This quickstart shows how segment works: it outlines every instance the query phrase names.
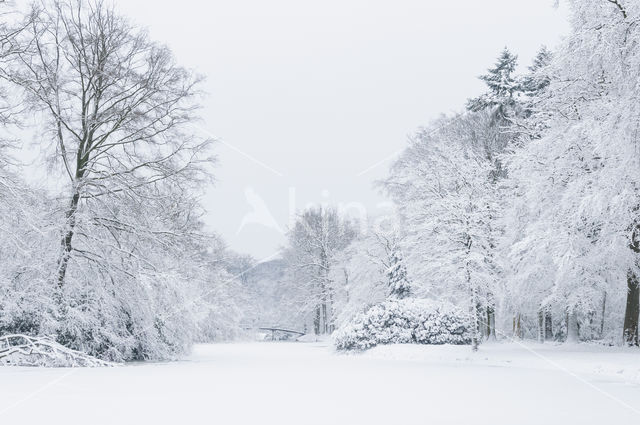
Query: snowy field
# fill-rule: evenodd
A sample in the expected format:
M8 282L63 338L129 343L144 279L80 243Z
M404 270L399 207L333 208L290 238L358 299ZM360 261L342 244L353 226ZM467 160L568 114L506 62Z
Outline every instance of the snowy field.
M177 362L136 364L106 369L51 369L8 367L0 368L0 423L51 424L324 424L600 424L640 424L640 354L635 350L606 349L586 346L560 347L529 345L539 354L534 354L525 347L509 344L486 345L473 355L467 347L435 346L381 346L361 355L336 355L326 343L235 343L197 346L189 359Z

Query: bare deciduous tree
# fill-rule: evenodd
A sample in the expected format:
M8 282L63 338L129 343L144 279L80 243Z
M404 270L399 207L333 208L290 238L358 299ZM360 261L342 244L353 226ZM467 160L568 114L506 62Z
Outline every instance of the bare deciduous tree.
M63 288L70 259L74 251L78 210L105 209L103 199L116 194L122 198L139 199L150 195L148 188L168 180L173 188L184 188L205 177L206 162L211 161L206 152L210 142L191 133L189 126L196 118L199 77L176 65L169 49L151 41L145 32L133 26L100 0L51 0L34 5L28 27L16 37L20 47L3 65L0 75L23 91L30 106L42 115L51 144L51 158L67 177L70 186L57 273L57 284ZM97 217L101 226L118 228L119 223Z
M347 247L356 235L355 226L341 218L336 210L323 207L310 208L302 214L288 235L289 243L289 249L285 256L294 275L300 287L308 286L308 290L306 302L313 311L314 317L314 329L316 334L323 334L330 333L334 327L333 317L334 289L331 274L337 252Z

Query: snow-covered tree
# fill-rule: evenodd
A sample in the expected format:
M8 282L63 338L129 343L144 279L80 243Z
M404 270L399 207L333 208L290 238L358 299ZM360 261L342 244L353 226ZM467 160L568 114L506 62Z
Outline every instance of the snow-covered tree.
M547 88L550 83L550 77L547 72L548 67L552 59L552 53L546 46L542 46L537 53L528 69L528 73L522 78L521 89L525 96L535 97L542 91Z
M409 297L412 293L410 280L408 276L407 267L402 253L401 238L397 231L393 231L387 235L385 232L374 232L373 235L384 252L384 256L381 261L387 279L387 283L390 297L400 299Z
M386 225L374 225L370 226L337 255L337 263L333 270L333 280L345 283L337 286L336 296L336 307L337 321L339 326L350 320L357 314L362 312L373 305L387 299L404 299L413 295L412 285L403 251L403 241L404 235L395 217L387 217L384 221Z
M149 40L146 33L134 27L101 1L55 0L35 7L28 17L33 23L17 37L18 49L2 67L1 76L23 91L27 102L41 114L51 158L68 180L69 190L58 270L57 284L63 288L70 260L81 250L90 250L89 244L73 239L82 238L86 230L77 228L79 214L92 214L92 218L84 223L109 228L112 222L89 212L111 207L120 198L141 199L149 194L148 187L157 186L167 179L174 186L188 187L203 176L201 162L207 160L205 149L209 142L192 135L187 125L195 120L198 78L175 64L170 50Z
M396 202L406 228L407 261L410 265L415 281L422 284L415 289L425 296L446 298L454 302L463 302L467 307L474 322L473 345L477 347L479 332L488 325L481 312L492 306L496 283L497 271L493 249L493 223L498 213L495 200L495 186L492 182L493 164L486 159L477 126L486 120L492 120L488 113L475 116L453 118L451 122L436 123L433 129L424 129L412 139L410 145L395 164L385 185L390 194Z
M319 206L308 209L301 214L293 227L288 233L288 245L285 255L290 278L294 281L294 288L300 298L301 308L313 314L313 326L316 334L324 334L332 332L335 326L334 306L337 281L332 278L332 272L336 264L338 253L349 245L358 232L354 224L340 216L335 209Z
M487 74L478 77L487 84L488 91L476 98L470 99L467 103L467 110L474 112L479 112L490 108L498 118L504 118L511 112L516 103L518 94L521 90L521 86L515 74L517 63L517 56L513 54L505 47L499 56L494 66L488 70Z
M640 6L633 3L591 0L570 2L573 31L554 54L547 68L551 76L548 87L536 102L536 109L530 119L544 123L542 132L522 143L508 162L510 177L522 200L519 205L522 226L506 226L521 231L516 244L518 271L515 281L522 281L522 275L538 281L536 290L542 303L556 303L564 313L567 338L577 340L579 328L581 337L592 316L600 312L605 302L620 303L619 298L626 298L627 311L624 322L624 338L627 344L637 345L638 293L637 215L639 200L637 133L640 117L636 101L638 94L639 32L630 16L640 16Z
M8 330L25 324L19 317L29 317L29 333L53 335L64 345L112 360L172 357L185 350L200 336L199 326L214 304L203 286L226 277L212 269L198 254L207 244L199 217L203 214L198 204L198 185L207 178L208 141L192 135L189 125L196 117L199 78L175 64L170 50L151 41L143 30L136 28L101 1L68 0L37 3L21 22L11 41L11 54L3 55L0 75L30 108L23 110L43 125L41 149L56 175L67 180L66 192L50 200L48 194L39 193L35 203L15 178L7 187L20 195L7 213L14 216L24 210L31 211L35 221L24 220L14 231L26 253L21 259L14 255L16 266L2 288L3 328ZM26 254L38 259L37 264L26 260ZM36 230L37 237L23 240ZM33 301L18 303L25 296Z

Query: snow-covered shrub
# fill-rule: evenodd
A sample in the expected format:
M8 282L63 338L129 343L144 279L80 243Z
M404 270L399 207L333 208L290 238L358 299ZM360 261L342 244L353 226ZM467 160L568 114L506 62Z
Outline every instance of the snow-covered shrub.
M467 316L457 307L447 302L436 302L431 300L410 298L412 299L390 300L375 305L335 332L334 341L336 348L340 350L364 350L380 344L405 343L430 344L469 344L471 340Z

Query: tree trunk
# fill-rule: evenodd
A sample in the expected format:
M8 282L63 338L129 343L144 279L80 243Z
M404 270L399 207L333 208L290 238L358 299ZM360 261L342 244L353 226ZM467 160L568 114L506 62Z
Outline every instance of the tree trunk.
M473 322L470 323L471 329L471 339L472 351L476 352L478 349L478 335L480 328L479 320L477 309L478 302L477 301L477 291L475 285L471 277L471 271L469 267L469 263L468 259L465 263L466 281L467 286L470 292L469 307L469 319ZM466 251L467 259L469 258L471 251L472 243L473 241L467 233L466 238ZM467 219L467 226L469 226L469 222Z
M314 331L316 335L319 335L320 333L320 324L321 316L320 307L319 304L316 308L316 310L314 320Z
M487 309L487 339L491 341L495 341L496 339L495 322L495 310L493 306L489 306Z
M326 300L323 300L322 305L322 334L327 334L328 332L328 327L327 318L328 320L327 313L327 305Z
M573 310L568 312L567 313L567 334L566 343L579 343L579 333L578 328L577 313Z
M490 317L491 315L489 306L488 305L486 309L485 326L485 334L487 338L488 339L491 332Z
M630 268L627 272L627 296L625 314L623 328L623 341L625 345L632 346L639 346L638 326L640 310L640 292L638 276L636 270L637 262L634 262L634 268ZM636 259L640 251L640 224L634 223L629 247L633 252Z
M334 301L333 291L330 288L329 293L328 315L327 321L328 325L328 332L326 333L330 334L333 333L334 329L333 309Z
M521 324L521 313L516 313L518 314L514 315L513 322L513 337L519 339L523 338L522 337Z
M74 234L76 222L76 216L80 199L79 183L82 181L85 175L85 168L87 165L89 157L85 152L85 147L93 145L90 135L85 135L82 142L78 148L76 155L76 170L73 182L73 194L66 215L66 222L65 233L62 240L62 253L58 265L58 285L60 289L64 286L68 265L72 250L72 241Z
M66 214L66 225L65 232L62 239L62 252L58 264L58 287L61 288L64 286L68 264L71 255L72 247L72 239L73 239L76 221L76 215L80 196L78 192L76 191L73 196L68 210Z
M545 314L545 339L548 340L552 340L554 339L553 328L552 316L550 311L546 309Z
M639 346L638 326L640 311L640 290L637 273L630 269L627 274L627 285L628 283L626 305L623 332L623 339L625 345L632 346Z
M538 312L538 327L537 338L539 343L544 343L545 339L545 318L544 311L545 310L541 309Z
M604 336L605 315L606 310L606 306L607 292L605 291L604 290L602 304L601 317L600 328L599 337L602 339Z
M478 351L478 339L479 327L478 316L476 308L477 304L476 299L476 293L475 288L470 286L470 290L471 294L469 313L472 321L471 326L471 339L472 351Z
M318 271L320 279L321 297L321 334L329 334L329 324L330 320L329 316L330 312L328 306L328 300L331 296L330 292L331 290L329 275L329 263L326 252L323 249L320 253L320 267Z

